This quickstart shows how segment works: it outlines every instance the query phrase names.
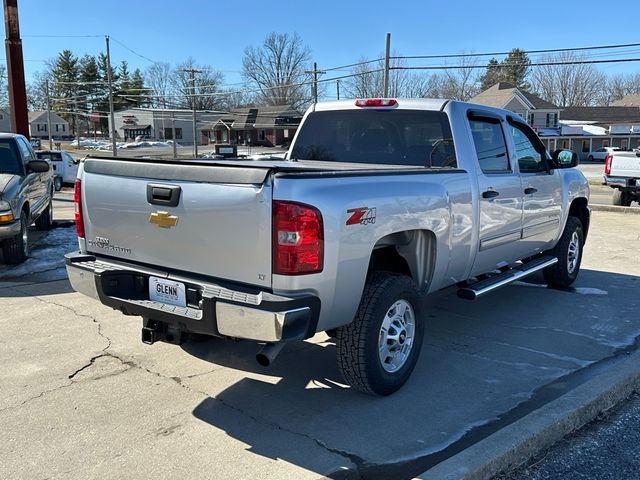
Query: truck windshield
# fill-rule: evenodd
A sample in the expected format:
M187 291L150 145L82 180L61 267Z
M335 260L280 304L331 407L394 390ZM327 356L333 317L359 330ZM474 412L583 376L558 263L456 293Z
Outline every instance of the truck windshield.
M4 173L22 175L23 173L23 169L18 156L16 153L13 141L0 139L0 174Z
M445 113L436 111L402 110L362 110L319 111L309 114L302 126L291 153L292 159L375 164L398 165L445 168L456 168L457 164L449 121Z

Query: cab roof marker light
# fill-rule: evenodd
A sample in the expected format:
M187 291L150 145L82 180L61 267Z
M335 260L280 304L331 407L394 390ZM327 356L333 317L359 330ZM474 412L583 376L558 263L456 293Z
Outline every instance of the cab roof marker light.
M359 99L355 101L355 106L362 107L393 107L398 105L397 99L379 98L371 98L369 99Z

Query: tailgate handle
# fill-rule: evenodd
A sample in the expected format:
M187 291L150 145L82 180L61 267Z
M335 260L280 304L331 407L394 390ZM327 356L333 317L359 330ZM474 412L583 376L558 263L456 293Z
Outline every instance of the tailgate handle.
M181 186L175 185L157 184L149 183L147 186L147 201L151 204L175 207L179 202L181 190Z

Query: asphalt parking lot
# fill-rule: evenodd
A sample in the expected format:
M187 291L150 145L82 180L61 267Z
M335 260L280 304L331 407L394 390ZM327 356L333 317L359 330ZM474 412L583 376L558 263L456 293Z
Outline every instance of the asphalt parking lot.
M580 276L573 290L550 290L533 278L471 303L457 298L452 289L431 297L424 350L412 379L400 392L388 398L371 398L346 388L336 367L334 342L320 333L310 341L288 347L268 370L255 363L256 346L249 342L236 343L215 339L176 346L164 344L144 345L140 342L140 319L125 316L71 290L57 256L52 260L36 253L73 247L73 228L62 226L34 242L36 261L12 269L0 268L0 363L0 421L4 435L0 447L0 471L4 478L250 478L413 478L433 466L589 379L592 372L615 367L617 359L636 350L640 333L638 309L640 216L595 211ZM61 196L56 205L56 219L68 219L73 206Z

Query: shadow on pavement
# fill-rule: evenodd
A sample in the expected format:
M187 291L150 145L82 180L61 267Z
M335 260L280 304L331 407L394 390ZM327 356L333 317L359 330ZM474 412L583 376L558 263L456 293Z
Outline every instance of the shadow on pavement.
M507 287L497 294L472 302L458 299L452 289L443 293L429 310L426 336L420 360L409 382L396 394L383 398L368 397L345 386L336 365L334 344L330 341L289 345L268 370L259 366L253 358L259 346L250 342L233 343L216 339L183 345L184 350L200 359L239 371L225 374L226 389L211 392L193 411L194 416L248 445L251 452L272 459L281 459L332 478L410 478L587 381L598 368L611 367L618 357L637 347L640 333L637 293L640 282L638 277L583 269L575 288L564 291L548 289L545 285L521 283ZM312 439L329 451L341 455L356 466L351 471L327 472L315 470L316 461L293 443L282 444L276 435L279 430ZM245 413L249 418L243 424L233 423L225 416L226 406ZM251 427L253 422L274 426L274 435L257 437Z

